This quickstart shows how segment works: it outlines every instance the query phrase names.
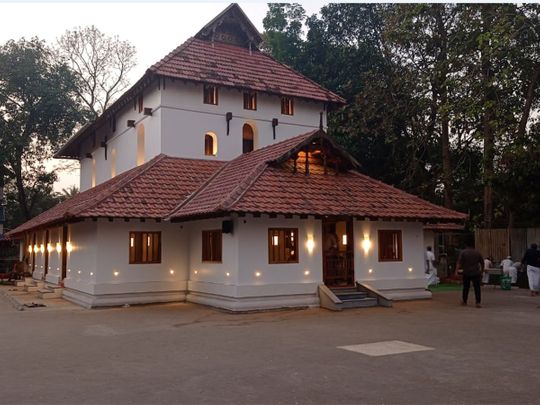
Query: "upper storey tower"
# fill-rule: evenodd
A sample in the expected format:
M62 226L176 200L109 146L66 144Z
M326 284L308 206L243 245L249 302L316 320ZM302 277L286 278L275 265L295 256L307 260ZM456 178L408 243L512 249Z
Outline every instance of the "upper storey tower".
M79 159L81 167L81 190L92 187L161 153L173 156L200 159L230 160L241 154L318 128L321 117L325 126L327 105L344 103L343 99L268 55L260 50L262 37L237 4L231 4L196 34L148 69L144 75L94 122L85 126L60 149L55 157Z

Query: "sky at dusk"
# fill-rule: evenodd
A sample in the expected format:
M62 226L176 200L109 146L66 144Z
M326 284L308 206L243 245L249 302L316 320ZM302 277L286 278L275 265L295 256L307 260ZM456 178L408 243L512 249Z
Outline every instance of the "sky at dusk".
M132 84L143 75L146 69L197 32L209 21L231 3L227 2L131 2L127 1L117 2L69 2L65 1L55 2L0 2L0 13L2 20L0 27L0 44L12 39L38 37L52 43L67 30L79 26L94 25L107 35L118 35L121 39L130 41L137 48L137 66L129 77ZM238 3L259 31L263 30L263 19L268 8L266 2ZM54 187L58 190L73 185L79 185L79 174L77 169L69 172L59 170L60 180ZM324 3L319 0L302 3L308 15L316 13ZM49 162L49 167L54 167L57 161Z

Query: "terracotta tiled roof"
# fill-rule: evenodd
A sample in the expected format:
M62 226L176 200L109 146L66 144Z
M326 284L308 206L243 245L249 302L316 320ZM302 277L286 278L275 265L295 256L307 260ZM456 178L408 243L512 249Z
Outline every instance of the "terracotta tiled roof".
M9 237L32 229L55 224L74 218L104 217L145 218L163 218L191 193L197 189L210 175L223 165L223 162L197 159L174 158L163 155L159 155L145 164L125 172L93 188L84 191L46 211L8 233Z
M170 77L225 86L249 89L264 92L330 102L345 103L344 99L321 86L285 65L277 61L270 56L257 50L249 51L249 49L233 45L191 38L149 69L153 73Z
M357 172L358 163L338 146L322 131L316 130L240 156L230 162L177 158L160 155L145 164L124 173L91 189L85 191L43 213L8 233L7 236L16 236L33 229L58 224L76 218L108 217L123 218L147 218L179 220L216 216L232 213L264 213L271 214L337 216L346 215L376 219L412 219L425 221L458 223L467 218L464 214L438 206L373 179ZM332 147L333 157L339 157L342 170L338 174L326 173L314 162L308 176L300 169L296 173L292 170L289 157L309 145L316 147L324 142Z
M463 221L467 215L438 206L352 170L345 171L338 174L327 174L315 168L307 176L301 169L295 174L290 168L275 163L282 161L281 157L288 156L289 151L299 144L305 144L327 136L318 131L314 131L241 156L227 163L172 214L169 219L175 220L233 212L310 215L348 215L360 217L392 219L410 219L448 221Z

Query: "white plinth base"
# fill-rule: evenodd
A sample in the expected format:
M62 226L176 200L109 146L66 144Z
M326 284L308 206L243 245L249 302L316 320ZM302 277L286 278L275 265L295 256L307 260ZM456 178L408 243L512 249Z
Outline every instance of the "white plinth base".
M403 289L381 290L381 291L385 296L395 301L406 300L428 299L432 299L432 295L431 291L424 289Z
M314 294L286 295L276 296L248 297L230 297L219 295L210 294L202 292L189 292L186 299L190 302L215 307L224 309L235 312L254 311L290 308L318 307L320 304L318 296Z
M186 298L186 291L171 291L149 292L128 293L118 294L92 295L68 288L63 290L63 298L78 305L88 308L118 306L127 304L131 305L155 303L174 302L183 302Z

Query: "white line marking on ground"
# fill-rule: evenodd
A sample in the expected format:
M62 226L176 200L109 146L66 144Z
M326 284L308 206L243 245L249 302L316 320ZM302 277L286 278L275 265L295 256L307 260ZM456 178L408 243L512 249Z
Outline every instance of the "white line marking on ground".
M381 356L413 352L435 350L434 348L400 341L395 340L393 341L384 341L372 343L343 346L337 346L341 349L363 354L370 356Z

